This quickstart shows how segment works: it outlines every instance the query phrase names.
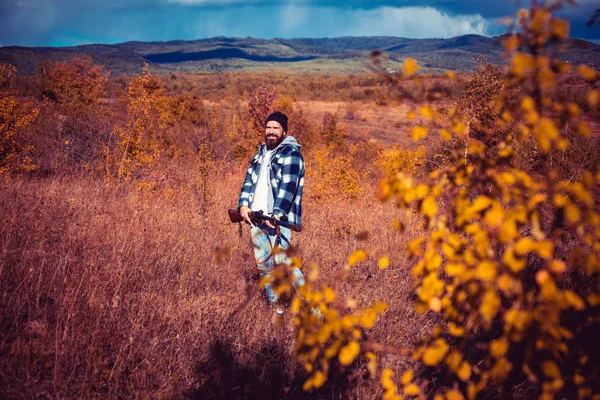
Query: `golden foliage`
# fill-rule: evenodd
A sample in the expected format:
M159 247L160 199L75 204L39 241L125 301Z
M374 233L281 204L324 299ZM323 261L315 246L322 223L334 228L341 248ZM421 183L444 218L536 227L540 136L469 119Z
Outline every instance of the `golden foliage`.
M31 104L20 101L17 96L9 87L11 80L15 77L16 69L14 66L7 64L0 64L0 174L11 172L28 172L34 170L36 167L33 162L26 154L34 148L24 144L19 140L18 135L24 128L31 124L38 114L38 110Z
M129 176L141 170L146 166L156 161L160 155L160 148L157 138L158 123L156 101L157 97L156 92L157 83L152 77L147 64L144 64L142 74L131 81L128 88L127 105L128 118L125 124L115 127L114 133L118 136L119 140L112 157L113 161L118 167L118 177Z
M295 350L297 358L303 362L306 370L310 375L304 386L305 391L321 387L325 382L332 362L336 360L341 366L349 366L358 358L362 350L360 342L365 340L367 330L373 327L378 316L387 309L387 305L377 302L372 307L361 310L354 309L354 304L349 304L347 310L341 310L340 306L334 291L326 286L319 290L310 278L316 274L308 273L306 284L299 288L299 297L293 298L292 309L295 315L295 323L298 329L297 333ZM373 368L375 358L373 353L366 353L366 357ZM357 254L357 258L364 259L365 254Z
M374 162L374 164L380 171L384 178L394 178L398 172L403 172L410 174L416 173L417 169L423 166L425 157L425 150L423 146L419 146L415 149L407 148L401 148L394 146L391 148L380 151L377 158Z
M38 69L44 95L53 100L61 104L74 107L81 105L90 106L98 103L104 92L109 73L105 72L103 66L96 65L92 65L93 61L91 57L87 56L82 57L74 57L68 61L62 61L51 64L46 62L42 62Z
M397 177L385 183L382 198L396 197L401 207L416 207L429 228L428 235L409 247L409 253L418 260L412 271L417 283L418 312L437 311L443 321L415 352L414 357L430 368L454 377L454 389L445 393L444 385L433 389L440 395L455 398L474 398L486 391L490 382L512 379L540 382L543 397L558 395L573 398L598 392L598 360L589 360L591 342L587 341L599 327L597 304L589 299L598 297L600 266L600 213L593 197L600 182L593 178L593 170L584 171L582 180L564 180L548 160L551 155L569 149L570 143L562 133L569 122L581 116L582 111L573 104L558 105L543 94L556 85L556 76L565 66L547 51L546 43L563 41L568 31L568 24L551 16L549 8L541 7L520 13L519 24L521 31L505 40L506 52L513 52L511 71L507 80L483 76L500 95L487 104L474 103L475 110L464 106L457 111L469 111L466 125L483 134L466 141L465 150L454 149L447 166L435 170L429 175L421 196L416 195L418 186L408 177ZM541 176L534 176L519 168L514 149L516 144L531 138L537 143L544 166ZM506 94L516 87L528 89L519 109L511 106ZM472 368L466 360L470 355L466 350L474 347L487 351L476 359L477 368ZM564 283L568 275L585 276L585 283L569 288ZM438 211L437 203L448 194L452 197L448 205L451 217ZM587 67L578 67L578 71L584 79L596 79L596 72ZM450 127L460 135L460 115L451 113ZM468 104L480 96L478 86L467 87ZM449 343L442 338L445 331L456 338ZM482 342L482 335L495 338L490 343ZM531 53L519 52L520 48L530 49Z
M361 185L364 175L355 168L355 164L352 152L344 154L337 154L332 146L325 146L314 150L311 158L307 163L307 186L309 195L317 201L321 202L328 201L342 201L346 199L357 199L363 192Z

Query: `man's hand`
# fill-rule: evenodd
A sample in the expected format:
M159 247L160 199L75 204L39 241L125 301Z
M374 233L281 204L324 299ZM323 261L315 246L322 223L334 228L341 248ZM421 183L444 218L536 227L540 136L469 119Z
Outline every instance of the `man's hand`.
M241 206L239 210L240 212L240 214L243 220L252 225L252 222L250 216L251 210L249 207L245 206Z
M275 229L275 225L269 221L265 221L266 225L271 228L274 229ZM272 215L273 218L277 220L280 220L280 217L277 215Z

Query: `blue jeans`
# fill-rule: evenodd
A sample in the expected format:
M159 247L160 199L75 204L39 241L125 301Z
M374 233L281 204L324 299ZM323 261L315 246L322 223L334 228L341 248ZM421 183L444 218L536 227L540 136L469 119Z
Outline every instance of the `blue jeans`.
M270 276L270 273L276 265L281 264L291 265L291 261L285 252L279 252L271 256L272 250L278 246L281 250L286 250L290 247L291 233L290 229L284 227L280 227L280 236L278 240L276 230L268 227L264 222L259 227L255 226L251 226L251 233L255 259L259 270L261 278ZM305 279L299 268L295 267L293 269L294 280L293 285L296 289L305 283ZM270 282L265 285L266 293L270 302L278 302L278 297L273 291Z

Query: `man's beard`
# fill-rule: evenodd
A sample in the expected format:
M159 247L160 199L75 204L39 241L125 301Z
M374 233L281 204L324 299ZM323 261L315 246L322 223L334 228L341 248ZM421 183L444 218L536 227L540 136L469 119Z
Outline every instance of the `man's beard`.
M267 136L266 139L266 144L268 149L271 150L272 150L280 144L283 139L283 137L279 138L276 136Z

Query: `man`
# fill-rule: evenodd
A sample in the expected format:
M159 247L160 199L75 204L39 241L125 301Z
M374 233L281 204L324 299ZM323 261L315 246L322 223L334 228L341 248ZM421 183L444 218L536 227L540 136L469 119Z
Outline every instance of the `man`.
M277 247L283 250L290 248L291 230L284 227L276 227L269 222L265 222L258 226L253 225L249 213L253 211L262 211L276 219L286 221L294 225L301 225L301 205L304 180L304 161L300 151L300 145L293 137L288 135L288 117L279 111L268 115L265 125L265 140L254 157L246 174L239 199L238 208L243 219L251 225L251 232L254 254L261 277L269 277L275 265L284 263L288 265L292 263L284 252L273 253L273 249ZM273 291L269 282L264 288L276 314L281 316L284 311L283 305L278 303L278 297ZM294 267L293 272L295 280L294 284L296 288L304 284L304 277L298 268ZM280 229L279 236L276 229Z

